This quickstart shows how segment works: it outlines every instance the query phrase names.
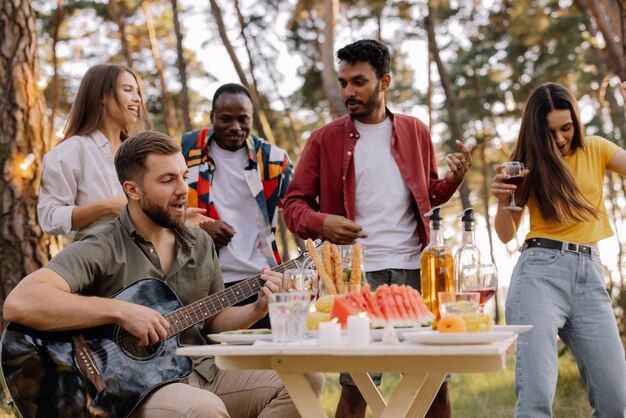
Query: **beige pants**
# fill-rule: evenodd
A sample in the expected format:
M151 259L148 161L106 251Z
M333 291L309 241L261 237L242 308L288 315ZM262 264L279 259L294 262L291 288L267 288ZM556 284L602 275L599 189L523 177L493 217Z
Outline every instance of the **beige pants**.
M159 388L144 400L133 414L132 418L154 418L205 417L218 418L222 417L245 418L281 418L300 417L277 373L270 370L220 370L211 384L195 371L189 376L188 383L172 383ZM320 373L305 374L316 395L320 398L324 385L324 376Z

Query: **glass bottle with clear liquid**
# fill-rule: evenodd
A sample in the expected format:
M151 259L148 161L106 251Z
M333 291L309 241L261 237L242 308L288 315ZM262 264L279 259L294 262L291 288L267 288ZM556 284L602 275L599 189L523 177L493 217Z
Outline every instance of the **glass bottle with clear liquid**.
M438 319L440 318L437 293L442 291L451 292L455 291L453 265L453 258L451 250L445 245L441 228L442 219L439 213L440 208L436 207L424 216L430 216L431 241L422 252L421 257L421 294L424 301L430 311L434 314L435 318L432 329L436 329Z
M458 291L462 291L461 275L462 267L468 265L476 265L480 264L481 256L480 250L475 246L475 240L473 212L473 208L466 208L462 215L463 230L462 237L462 242L455 255L454 262L454 267L455 289Z

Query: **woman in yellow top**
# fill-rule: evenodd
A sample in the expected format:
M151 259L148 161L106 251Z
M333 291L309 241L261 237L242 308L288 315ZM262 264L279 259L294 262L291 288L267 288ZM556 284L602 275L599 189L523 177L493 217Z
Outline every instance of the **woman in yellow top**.
M546 83L533 92L524 110L519 135L511 160L523 162L526 168L524 182L518 187L504 183L506 177L500 165L490 189L499 201L494 227L501 241L506 243L514 238L524 213L506 210L512 189L518 205L528 208L531 228L512 276L506 304L507 324L531 324L534 328L518 337L515 388L517 399L515 416L532 418L551 417L558 372L557 334L574 355L587 390L594 417L626 417L626 361L609 295L606 289L597 242L612 235L604 204L603 183L607 169L626 176L626 151L605 139L595 136L585 137L576 100L566 88L558 84Z

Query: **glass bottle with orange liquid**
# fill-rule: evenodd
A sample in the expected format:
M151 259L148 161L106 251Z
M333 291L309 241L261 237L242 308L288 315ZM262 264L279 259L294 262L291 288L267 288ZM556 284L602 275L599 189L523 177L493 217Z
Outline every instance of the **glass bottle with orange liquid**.
M438 320L440 319L439 306L437 292L455 292L454 273L454 262L451 250L445 245L441 228L442 219L439 213L440 207L435 207L424 216L430 216L430 223L431 233L430 242L421 254L421 295L426 305L435 317L433 324L433 329L436 329Z

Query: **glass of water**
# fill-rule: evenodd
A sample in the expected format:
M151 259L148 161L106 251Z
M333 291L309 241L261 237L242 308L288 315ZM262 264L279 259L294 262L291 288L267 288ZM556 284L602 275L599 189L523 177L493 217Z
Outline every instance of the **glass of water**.
M449 315L462 315L468 313L475 313L479 312L479 308L480 294L476 292L438 292L439 311L442 317Z
M311 292L299 292L295 291L286 293L274 293L269 296L269 313L272 330L272 338L274 343L284 343L304 340L306 329L306 318L310 308L312 297Z
M284 292L310 292L313 299L318 295L318 274L316 270L312 269L288 269L283 272L282 288Z

